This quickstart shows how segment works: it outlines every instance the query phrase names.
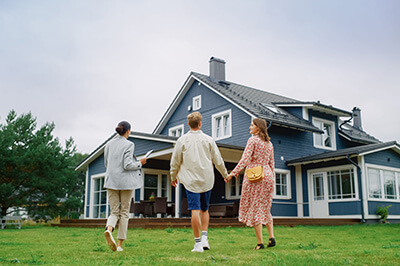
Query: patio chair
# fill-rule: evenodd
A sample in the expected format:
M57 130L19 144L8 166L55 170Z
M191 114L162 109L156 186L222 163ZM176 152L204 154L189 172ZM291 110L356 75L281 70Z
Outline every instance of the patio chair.
M145 212L145 204L141 203L142 202L138 203L135 203L133 199L132 200L130 208L130 213L134 213L139 215L140 218L141 214L143 216Z
M167 197L157 197L155 198L154 207L154 213L159 214L166 214L167 212Z

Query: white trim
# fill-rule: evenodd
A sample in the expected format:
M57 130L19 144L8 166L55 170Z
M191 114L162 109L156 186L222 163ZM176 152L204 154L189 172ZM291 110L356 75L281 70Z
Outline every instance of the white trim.
M302 113L303 119L307 120L308 122L309 120L309 115L308 108L304 107L302 109Z
M154 131L152 132L157 134L161 127L164 128L165 124L166 124L166 120L168 120L172 114L171 112L177 108L178 107L174 105L178 103L183 99L184 95L181 94L186 94L193 82L196 81L202 84L209 89L233 105L247 114L253 117L255 116L255 115L248 111L228 97L225 96L211 87L207 84L198 79L192 74L191 74L188 79L183 86L181 90L176 97L170 107L164 115Z
M193 111L195 111L201 109L202 105L202 99L201 95L199 95L192 98L192 105ZM199 104L198 106L195 104L196 102L197 99Z
M173 136L172 133L172 132L180 129L181 130L181 134L180 136L176 136L178 137L182 136L184 133L184 124L182 124L169 128L168 132L168 136Z
M174 147L172 147L167 149L154 152L153 152L148 156L148 160L149 158L153 158L160 157L166 155L171 155L173 153ZM143 158L145 154L144 154L140 156L137 156L138 161L139 160Z
M360 153L360 156L368 155L369 154L378 152L383 151L389 149L393 149L397 150L398 153L400 153L400 150L398 146L397 145L393 145L391 146L385 147L378 149L370 151L364 152L365 153Z
M157 185L157 193L156 197L163 196L161 195L162 183L162 175L166 175L167 177L167 201L171 201L171 183L170 172L167 170L163 170L146 168L142 168L143 174L143 185L140 189L140 200L144 200L145 175L147 174L152 175L156 175L158 176ZM136 198L135 201L137 201Z
M211 127L212 135L213 139L217 141L218 140L226 139L231 137L232 135L232 114L232 110L230 109L223 111L212 115L211 117L211 121L212 129ZM225 135L221 137L217 137L216 134L216 125L215 120L217 117L221 117L225 115L228 115L229 119L228 118L229 127L229 131L228 135ZM221 120L222 126L222 130L223 128L223 120Z
M241 190L239 190L240 185L241 185L240 181L240 177L243 177L244 180L244 174L239 174L237 178L233 178L226 183L225 184L225 198L228 200L240 199L241 197L242 196L238 194L241 192ZM236 191L234 196L231 196L231 185L233 181L236 183L235 186Z
M365 157L363 156L359 156L358 159L358 164L361 165L361 184L363 193L362 197L362 201L364 213L364 220L367 215L368 215L369 211L368 204L368 196L369 192L367 188L367 183L368 183L366 171L365 161Z
M295 166L296 187L296 192L297 208L297 217L301 218L301 217L305 216L302 214L304 213L303 206L303 193L302 174L302 169L301 165L296 165L298 166Z
M103 218L95 218L93 217L94 193L94 179L97 179L104 178L104 182L106 173L104 172L102 173L90 176L91 180L90 199L89 214L90 212L89 218L92 219L105 219ZM106 219L109 215L108 210L109 201L108 203L108 192L106 192Z
M335 122L333 121L323 119L316 117L312 117L312 124L316 127L317 127L315 124L316 121L328 124L331 126L331 136L332 147L321 146L316 143L316 134L321 135L321 136L325 134L313 133L313 146L316 148L335 151L336 149L336 131ZM319 129L322 130L324 129Z
M86 212L87 206L87 202L88 190L91 190L87 188L88 184L89 176L89 171L87 168L86 172L85 185L85 191L84 208L84 218L89 218L91 216L87 217L86 217L87 211ZM89 207L89 213L90 211L90 205Z
M291 199L291 174L290 170L283 169L279 169L275 168L275 182L274 186L273 199L284 199L288 200ZM276 176L277 172L279 174L286 174L287 190L287 194L286 196L276 195Z
M400 168L389 167L385 166L367 163L365 165L366 178L367 192L367 197L368 201L385 202L394 202L399 203L400 201L400 172ZM379 171L380 183L381 188L382 198L372 198L370 197L369 188L369 178L368 169L371 168ZM383 173L382 172L384 171L389 171L394 172L395 176L395 186L397 199L391 199L385 198L386 195L384 187Z

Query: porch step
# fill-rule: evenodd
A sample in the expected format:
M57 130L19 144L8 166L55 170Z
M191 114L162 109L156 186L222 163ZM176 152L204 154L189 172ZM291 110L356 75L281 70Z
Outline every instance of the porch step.
M130 218L128 228L135 228L191 228L191 222L190 218ZM327 218L323 219L305 218L274 218L274 225L290 226L305 225L323 225L327 226L361 224L360 219L337 219ZM52 224L52 226L67 227L99 228L106 226L106 219L70 219L68 220L63 220L58 224ZM238 219L233 217L234 218L210 218L209 228L228 227L241 227L246 226L239 222Z

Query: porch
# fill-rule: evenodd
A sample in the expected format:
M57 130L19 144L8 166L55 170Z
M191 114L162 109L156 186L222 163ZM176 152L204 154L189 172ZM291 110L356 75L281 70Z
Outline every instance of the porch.
M162 229L169 228L191 228L191 223L190 218L130 218L128 228L142 228L147 229L158 228ZM322 218L318 219L312 218L274 218L274 225L287 226L291 227L301 225L322 225L327 226L346 225L361 224L361 219L342 219ZM67 227L101 228L105 227L106 223L106 219L70 219L66 220L61 220L59 224L52 224L52 226ZM209 228L228 227L244 227L244 224L240 223L236 217L218 218L214 217L210 217Z

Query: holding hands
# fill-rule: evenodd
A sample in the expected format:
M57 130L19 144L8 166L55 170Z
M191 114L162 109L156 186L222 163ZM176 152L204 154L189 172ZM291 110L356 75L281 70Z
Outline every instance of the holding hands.
M232 177L235 177L231 174L229 174L224 180L227 184L231 178L232 180Z

